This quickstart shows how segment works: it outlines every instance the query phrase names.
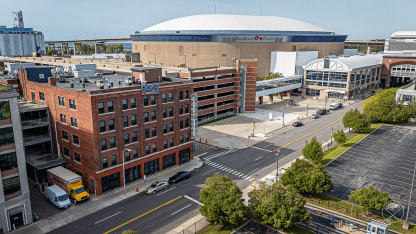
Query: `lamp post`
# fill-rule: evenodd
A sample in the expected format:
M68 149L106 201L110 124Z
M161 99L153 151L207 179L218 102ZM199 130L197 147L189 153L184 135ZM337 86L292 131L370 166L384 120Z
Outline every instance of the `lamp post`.
M409 229L408 217L409 213L410 206L410 202L412 195L413 188L414 182L416 171L416 162L415 164L415 168L413 176L412 184L410 194L408 205L406 217L406 221L403 224L403 228L407 230Z
M327 97L325 100L325 111L326 109L327 101Z
M278 162L280 150L278 150L276 154L277 167L276 178L277 182L279 178L279 173L278 169L279 171L279 166Z
M332 130L331 141L331 146L332 144L333 131L334 128L332 126Z
M306 109L307 111L306 116L308 116L308 106L310 105L307 105Z
M125 159L124 161L125 155L125 150L129 151L130 153L131 151L132 150L125 148L123 151L122 155L123 161L122 167L123 171L123 183L124 195L126 194L125 183L125 167L124 169L125 165Z

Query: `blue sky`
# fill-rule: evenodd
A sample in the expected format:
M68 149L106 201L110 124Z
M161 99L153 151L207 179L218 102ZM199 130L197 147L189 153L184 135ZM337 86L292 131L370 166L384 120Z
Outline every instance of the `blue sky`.
M113 37L127 37L135 31L144 29L155 24L168 20L189 15L208 14L214 13L214 6L216 2L216 13L222 14L259 15L261 10L262 15L286 17L305 21L322 27L340 34L348 35L347 40L387 39L394 31L411 31L416 30L416 25L413 15L416 8L416 1L412 0L296 0L218 0L214 1L208 0L177 0L173 1L159 0L136 1L124 0L73 0L69 1L53 0L4 0L0 8L0 25L13 26L12 12L20 8L23 12L25 27L29 27L42 32L45 36L45 40L98 38Z

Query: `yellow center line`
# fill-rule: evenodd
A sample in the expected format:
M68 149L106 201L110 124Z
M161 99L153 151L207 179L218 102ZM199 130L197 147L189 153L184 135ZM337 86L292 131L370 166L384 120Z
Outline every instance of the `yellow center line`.
M176 198L157 207L145 213L130 220L110 230L102 234L107 234L116 230L123 226L124 226L144 216L160 208L173 202L182 197L183 196L180 196Z
M260 159L264 157L262 156L254 160L255 161Z

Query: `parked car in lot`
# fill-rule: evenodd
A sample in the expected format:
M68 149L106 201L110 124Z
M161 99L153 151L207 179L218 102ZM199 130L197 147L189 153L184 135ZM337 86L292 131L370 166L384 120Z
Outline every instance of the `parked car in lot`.
M183 180L188 179L190 178L190 174L189 172L185 172L181 171L183 172L179 172L174 175L173 176L169 178L168 182L170 183L168 184L176 183Z
M326 110L325 109L321 109L317 111L317 113L318 115L322 115L326 114Z
M169 187L169 183L165 181L160 181L162 182L155 182L147 188L146 187L145 193L149 194L153 194L157 192L158 191L165 189Z
M56 185L51 185L53 186L46 187L44 192L44 196L45 194L47 200L57 207L59 209L61 209L69 207L71 203L67 194L63 189Z
M292 126L297 127L302 125L302 122L297 121L292 124L294 125Z
M319 115L317 114L313 114L312 113L311 118L314 119L318 118Z

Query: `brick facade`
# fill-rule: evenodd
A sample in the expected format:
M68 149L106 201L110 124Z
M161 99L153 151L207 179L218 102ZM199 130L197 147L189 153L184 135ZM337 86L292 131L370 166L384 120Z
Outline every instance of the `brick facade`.
M394 85L391 78L392 67L399 65L406 64L416 65L416 58L408 58L402 57L404 58L396 57L389 57L387 54L383 56L383 64L381 72L381 80L384 80L383 84L385 85L381 88L389 88L394 86Z

